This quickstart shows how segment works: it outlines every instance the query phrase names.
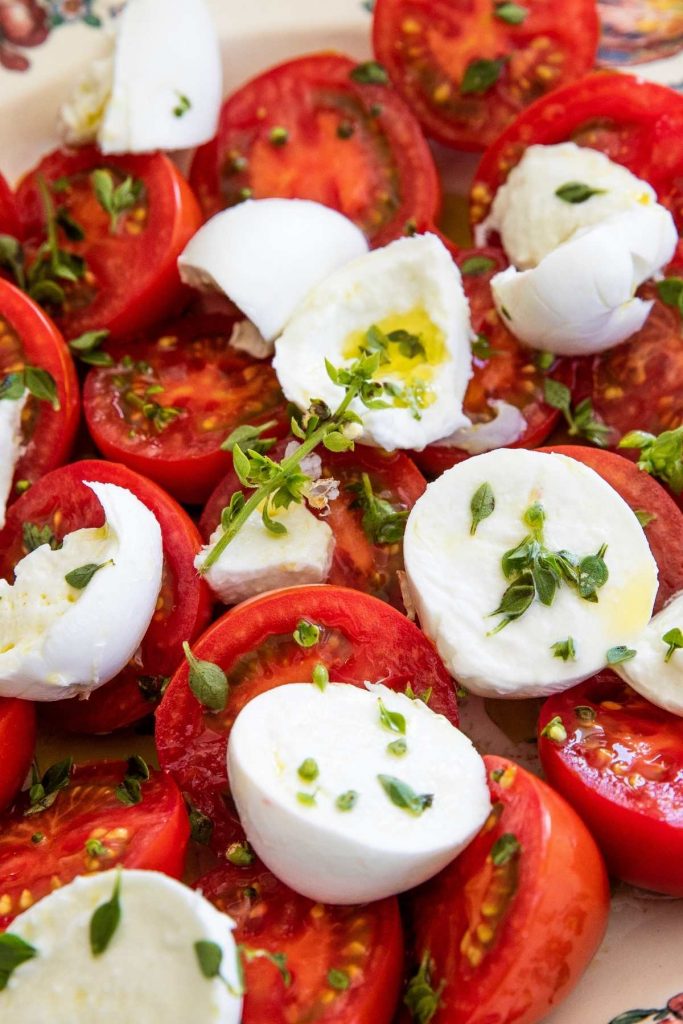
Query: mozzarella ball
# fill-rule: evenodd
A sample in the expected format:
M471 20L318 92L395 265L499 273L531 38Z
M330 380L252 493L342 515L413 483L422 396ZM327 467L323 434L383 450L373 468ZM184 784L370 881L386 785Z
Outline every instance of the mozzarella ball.
M42 701L57 700L91 692L117 675L137 651L154 614L161 585L163 557L161 530L153 513L127 489L109 483L86 483L96 495L105 512L105 524L100 528L86 528L68 534L57 551L43 543L15 565L15 583L0 580L0 695ZM97 568L88 580L81 579L76 587L67 580L69 573L89 566Z
M367 252L368 246L363 233L346 216L319 203L306 200L273 198L246 201L217 214L204 224L189 242L178 261L181 278L192 287L223 291L256 327L266 341L271 341L281 333L297 306L313 287L334 271Z
M498 232L508 258L519 269L532 269L546 256L582 228L599 223L612 215L641 206L655 206L658 197L651 186L597 150L567 142L554 145L530 145L497 192L488 218L477 230L477 244L483 245L492 232ZM569 202L556 195L556 191L569 183L579 183L599 192L581 202Z
M326 359L336 368L347 366L373 348L367 334L373 327L383 341L382 358L374 379L386 383L392 392L381 398L389 407L369 409L356 397L350 408L363 419L361 441L391 450L404 448L419 449L469 423L461 408L471 371L469 308L459 272L441 241L431 234L399 240L359 258L325 279L299 306L276 345L274 366L286 398L305 410L313 399L321 399L335 410L344 396L344 390L327 376Z
M615 671L634 689L653 704L676 715L683 716L683 649L669 643L671 639L681 640L675 633L676 629L683 632L683 593L679 593L657 614L653 617L639 640L634 644L635 656L614 667ZM668 641L663 638L673 631L673 636Z
M513 266L493 277L491 286L496 308L510 330L524 343L534 348L570 356L597 353L623 342L644 325L653 303L636 297L636 290L643 282L657 273L673 256L679 238L671 214L659 205L637 207L580 232L544 258L535 269L519 272Z
M3 1020L32 1024L118 1024L133 1021L137 1024L212 1024L240 1024L242 1001L239 990L238 955L232 933L235 923L196 892L159 872L123 869L82 876L44 897L13 921L8 932L32 946L36 954L14 969L0 998ZM97 909L113 899L117 883L120 918L105 949L95 956L90 943L91 922ZM205 977L194 943L210 943L220 958L221 977Z
M430 485L409 514L404 541L405 568L421 624L452 674L467 690L488 697L536 697L562 691L604 668L610 648L625 645L632 648L649 622L657 590L657 566L636 516L622 498L597 473L569 457L519 449L490 452L460 463ZM528 578L519 580L524 568L504 574L502 557L535 535L527 517L536 513L542 521L537 539L547 551L568 553L575 565L603 550L609 578L594 591L595 601L586 599L562 577L558 582L549 604L542 603L537 589L516 594L527 609L506 624L506 615L497 611L509 586L529 584ZM472 502L487 483L495 505L491 513L473 526Z
M335 905L370 902L414 887L441 870L472 840L487 818L491 806L483 761L468 739L446 720L422 703L378 685L364 689L346 684L330 684L322 691L310 683L284 685L260 694L245 706L236 719L228 744L228 768L231 790L250 843L269 869L291 888L312 899Z

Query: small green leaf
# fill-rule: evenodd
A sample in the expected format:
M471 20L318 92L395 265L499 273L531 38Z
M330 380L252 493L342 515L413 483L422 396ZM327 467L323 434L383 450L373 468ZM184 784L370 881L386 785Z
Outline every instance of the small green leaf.
M97 564L93 563L89 563L74 569L65 575L65 581L75 589L82 590L90 583L96 573L105 567L113 565L113 560L110 559L102 563Z
M276 967L282 979L284 985L288 987L291 983L291 974L287 967L287 958L286 954L279 952L274 953L266 949L255 948L240 944L238 947L238 951L244 962L248 964L259 959L264 959Z
M403 537L409 512L407 508L401 508L388 500L379 496L374 492L370 478L367 473L362 473L360 483L350 485L349 489L356 493L356 500L353 505L359 507L363 510L361 524L366 535L373 543L378 545L399 543Z
M317 793L310 793L301 791L296 793L296 798L298 802L305 806L314 806L316 803L316 797Z
M619 443L619 447L628 448L641 448L641 453L638 462L638 468L664 481L677 494L683 491L683 425L675 429L662 432L658 437L643 431L632 431L625 435Z
M640 525L644 529L652 522L657 519L657 515L646 511L646 510L639 509L633 511Z
M500 350L491 348L491 343L488 337L483 334L479 333L474 341L471 342L471 353L477 358L483 361L487 361L493 356L499 354Z
M269 140L274 146L279 147L286 145L289 139L289 132L284 126L274 126L269 133Z
M555 196L567 203L574 204L581 204L585 202L595 195L605 194L606 189L597 189L580 182L570 181L557 188L555 192Z
M188 813L190 828L191 839L201 845L209 845L213 834L214 826L212 819L190 803L188 804Z
M518 857L521 851L521 846L516 836L511 833L505 833L498 838L494 844L491 851L491 857L492 863L496 866L501 866L507 863L514 857Z
M0 935L0 991L5 989L14 970L23 963L38 956L37 949L18 936L10 933L6 932Z
M612 1019L608 1024L638 1024L658 1014L658 1010L654 1009L642 1010L644 1009L635 1009L623 1013Z
M470 535L475 535L479 523L491 516L495 508L495 499L491 485L485 481L475 492L470 503L470 509L472 518L470 530Z
M217 944L211 941L205 940L199 940L194 943L194 948L201 973L205 978L210 980L219 977L222 963L223 955L221 947Z
M394 805L415 816L421 816L425 810L432 806L434 798L433 794L417 794L410 785L393 776L382 774L376 776L386 794Z
M617 665L632 659L636 656L636 650L630 649L624 645L621 645L610 648L607 652L606 659L608 665Z
M23 372L11 372L0 380L0 400L5 400L18 401L23 396L25 389Z
M357 803L360 794L353 790L348 790L338 796L335 802L337 809L343 812L350 811Z
M319 643L321 634L321 627L305 619L301 619L297 624L297 626L293 633L293 639L299 646L305 649L315 646Z
M668 663L671 659L674 653L678 650L683 649L683 633L680 628L674 627L666 632L662 637L662 643L669 645L664 660Z
M178 99L177 105L173 108L173 115L177 118L181 118L191 109L192 104L188 97L180 92L176 92Z
M536 351L533 356L533 360L534 364L540 371L545 372L550 369L555 361L556 357L553 353L544 351Z
M480 95L485 93L499 80L507 59L488 60L484 59L475 59L468 64L460 88L461 95L475 94Z
M354 81L360 84L381 85L389 85L389 77L385 68L376 61L360 62L350 73L350 78Z
M577 706L573 709L575 715L579 721L586 723L591 723L596 721L597 716L595 710L589 706Z
M95 353L109 336L109 330L104 329L102 330L94 330L88 331L69 341L68 345L71 352L79 357Z
M318 663L314 668L312 674L312 681L314 685L318 687L321 691L325 690L329 682L329 674L328 670L324 664Z
M109 851L107 847L102 843L100 839L95 838L87 839L84 845L86 852L89 857L99 858L108 855Z
M495 3L494 16L498 19L510 25L519 25L523 23L529 15L530 12L528 8L513 2Z
M70 757L50 766L40 779L35 762L32 769L32 783L29 790L29 807L24 811L25 816L32 816L41 812L51 806L55 801L60 791L68 787L73 767L73 759Z
M391 742L387 746L387 752L393 756L398 757L403 757L407 752L408 746L405 739L401 738Z
M228 862L236 866L243 867L251 865L255 859L255 855L249 843L245 841L231 844L226 851L226 858Z
M91 918L89 931L91 953L96 957L105 952L109 945L119 925L121 916L120 896L121 884L121 874L120 869L117 873L113 893L111 899L98 907Z
M574 641L572 637L569 637L565 640L558 641L551 645L554 657L560 658L564 661L572 660L572 661L576 659L576 653Z
M531 572L523 574L507 588L497 609L490 613L491 616L500 615L504 616L500 623L486 635L494 635L511 622L521 617L531 605L536 595L536 589Z
M496 267L496 261L490 257L482 256L471 256L464 260L460 266L461 274L471 276L477 276L485 274L492 270Z
M571 390L564 384L551 378L546 378L544 382L544 397L547 404L566 413L570 410L571 402Z
M224 451L234 451L235 447L239 447L244 452L253 450L262 455L269 450L277 443L276 438L265 438L261 436L276 425L276 420L271 420L258 426L244 425L237 427L219 447Z
M119 185L115 185L112 173L106 169L96 169L91 174L91 182L97 200L100 205L110 216L110 232L114 233L117 227L119 216L126 211L134 207L140 198L143 188L143 182L128 176Z
M553 742L559 744L566 742L567 738L567 732L563 722L560 716L555 716L550 720L541 731L541 736L548 739Z
M406 721L404 715L396 712L389 711L386 707L382 699L378 697L379 716L381 725L386 729L404 735L406 732Z
M24 254L21 244L15 237L8 235L0 234L0 266L9 270L14 278L18 286L23 289L25 286L25 277Z
M327 981L330 987L338 991L344 991L348 989L350 985L350 979L348 974L343 970L335 968L331 968L327 974Z
M297 773L300 779L305 782L313 782L319 777L319 768L317 763L313 758L307 757L300 765L297 770Z
M408 1009L415 1024L430 1024L442 1004L441 999L446 983L445 979L435 988L432 982L432 961L429 952L425 950L418 971L409 980L404 998L404 1004Z
M141 784L138 779L126 776L123 781L115 788L115 795L118 801L125 806L134 806L142 802L142 793Z
M85 232L81 226L75 220L65 208L58 208L55 215L55 220L58 226L61 227L67 239L73 242L81 241L85 239Z
M213 711L221 711L225 709L229 692L229 687L226 675L219 666L211 662L197 659L191 650L186 640L183 644L183 650L189 666L189 683L192 693L203 706Z
M657 282L656 287L659 298L668 306L681 310L683 302L683 278L677 277L669 277Z
M24 368L24 383L26 388L33 396L42 401L47 401L55 411L59 411L61 407L58 397L56 383L54 377L47 371L41 368L26 365Z

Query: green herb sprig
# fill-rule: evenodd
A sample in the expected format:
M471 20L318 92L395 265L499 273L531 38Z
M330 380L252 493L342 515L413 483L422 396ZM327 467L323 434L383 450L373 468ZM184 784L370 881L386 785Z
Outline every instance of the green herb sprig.
M442 1003L442 997L446 982L443 978L435 988L432 980L433 964L429 951L424 951L418 970L409 980L403 1002L410 1012L415 1024L430 1024Z
M619 448L640 449L638 468L663 481L678 495L683 489L683 426L663 432L657 436L644 431L635 430L626 434L619 443Z
M592 443L600 447L606 447L610 439L611 429L606 425L596 418L590 398L583 399L572 411L571 400L571 391L565 384L552 378L546 378L544 382L544 399L546 403L562 412L568 425L570 435L584 437Z

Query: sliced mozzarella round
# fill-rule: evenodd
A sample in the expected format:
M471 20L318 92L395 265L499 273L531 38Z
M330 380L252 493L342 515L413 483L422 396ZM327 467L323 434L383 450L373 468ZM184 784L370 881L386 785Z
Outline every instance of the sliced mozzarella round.
M259 695L242 709L235 722L228 745L228 768L231 790L248 837L261 860L287 885L310 898L327 903L348 904L368 902L410 889L437 873L469 843L485 821L491 806L483 762L467 737L422 702L369 683L366 690L347 684L330 684L322 691L312 684L287 684Z
M192 889L158 872L126 869L81 876L42 899L14 920L7 932L33 947L34 955L13 970L0 997L0 1017L25 1024L117 1024L133 1021L137 1024L240 1024L242 1004L236 948L232 933L234 922ZM120 917L104 950L94 956L89 935L95 910L113 900L117 884ZM220 960L220 976L207 977L201 967L196 943L212 944L209 954Z
M119 673L137 650L153 616L160 590L163 557L161 531L154 514L128 490L109 483L86 483L96 495L105 512L105 524L100 528L86 528L68 534L58 551L43 543L15 565L15 583L0 580L0 694L46 702L90 693ZM71 585L65 577L76 569L99 567L90 577L82 575L78 586Z
M502 400L492 400L489 404L496 414L492 420L476 423L460 428L448 437L435 442L436 447L449 447L461 449L472 455L476 455L512 444L520 438L526 429L527 423L521 411L516 407Z
M271 513L271 518L287 528L285 534L274 534L264 526L260 509L253 512L241 528L238 534L203 576L212 589L225 604L235 604L268 590L297 585L324 583L329 572L334 550L334 535L328 524L316 518L308 508L300 504L293 504L287 509L279 509ZM195 567L199 570L223 533L220 524L195 559Z
M192 287L223 291L253 323L266 341L271 341L280 334L297 306L313 287L334 271L367 252L368 246L363 233L344 215L319 203L306 200L273 198L246 201L215 215L194 235L179 258L178 265L182 279Z
M117 23L117 30L111 53L94 62L60 111L60 120L67 143L79 144L97 141L102 153L129 153L184 149L206 142L216 134L222 96L222 71L219 40L204 0L129 0Z
M634 644L635 656L615 666L615 671L635 690L652 703L676 715L683 716L683 650L679 646L683 641L683 593L679 593L657 614L653 617L639 640Z
M522 158L496 193L488 219L477 229L477 244L483 245L492 232L498 232L508 258L519 269L533 268L546 256L580 229L598 223L612 215L642 205L654 205L657 201L656 193L650 185L599 151L570 142L553 145L532 145L526 149ZM569 184L580 184L598 192L580 201L570 202L556 195L557 190Z
M19 399L0 399L0 530L5 526L6 509L16 465L21 454L23 438L21 424L23 410L29 393L25 390Z
M509 329L522 341L532 347L563 355L581 355L599 352L621 343L642 327L653 304L634 296L638 286L658 272L673 257L678 237L671 214L660 205L649 205L619 214L579 233L545 257L535 269L519 272L513 266L493 277L491 287L496 307Z
M517 449L492 452L461 463L430 484L409 515L404 541L405 566L422 627L435 644L450 671L463 686L485 697L533 697L561 691L604 668L610 648L625 645L633 648L649 621L657 589L657 566L636 516L618 493L591 469L566 456ZM544 516L539 538L549 551L570 553L576 561L596 555L604 545L608 580L595 590L596 602L580 597L578 588L562 580L556 588L550 604L541 603L537 594L517 591L517 600L531 602L524 613L503 627L504 614L496 614L507 588L517 581L517 573L504 574L501 559L534 533L524 519L526 511L539 504ZM478 523L473 534L472 502L485 484L489 485L495 506L492 513Z
M469 309L458 270L440 239L428 234L399 240L359 258L325 279L301 304L276 343L276 355L273 364L286 397L304 410L313 399L322 399L333 409L339 405L345 392L328 377L325 359L335 367L346 366L368 349L367 331L375 327L387 341L376 379L387 383L396 391L393 397L385 396L388 408L369 409L355 398L350 408L363 418L363 442L388 449L406 448L419 449L469 423L461 408L471 370Z

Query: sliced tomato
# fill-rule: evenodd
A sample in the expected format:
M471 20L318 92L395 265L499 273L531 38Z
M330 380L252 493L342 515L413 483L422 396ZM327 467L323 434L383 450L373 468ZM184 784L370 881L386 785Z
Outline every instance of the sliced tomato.
M683 728L680 718L654 706L632 690L609 670L563 693L549 698L542 708L539 726L539 752L548 781L568 800L585 821L601 847L611 872L629 883L678 897L683 897ZM541 734L548 722L559 717L568 736L564 742L555 742Z
M326 582L363 591L388 602L403 612L404 603L397 571L403 571L402 538L405 522L387 526L389 539L380 542L367 514L368 504L367 485L375 497L390 504L399 515L406 514L425 490L426 480L405 453L389 453L358 444L353 452L337 454L320 451L324 476L339 481L339 496L331 500L325 520L334 532L335 544L332 566ZM232 469L211 495L200 520L200 528L207 540L220 521L221 512L241 486L235 473ZM272 453L275 458L282 458L285 445L279 445Z
M0 173L0 234L8 235L16 238L20 236L20 230L19 219L15 199L13 193L4 177Z
M255 959L245 965L246 992L241 1024L387 1024L391 1021L398 998L403 967L403 939L397 900L392 898L364 906L324 906L299 895L277 880L264 866L257 862L247 867L220 866L197 882L195 888L236 922L235 942L284 956L292 979L288 986L278 977L276 968L266 958ZM330 984L330 971L340 972L340 984Z
M177 670L156 713L156 740L161 766L170 770L193 804L214 822L214 845L220 850L234 830L235 816L228 793L226 758L228 736L238 712L253 697L279 685L310 679L317 664L327 667L331 680L363 686L366 680L379 681L398 691L411 686L414 694L429 698L430 708L458 723L454 684L429 641L413 622L388 605L368 595L337 586L306 586L270 592L235 607L212 625L193 646L195 657L218 664L227 675L230 690L225 710L212 713L202 706L190 689L186 665ZM299 646L292 636L302 619L320 626L320 641L308 648Z
M464 289L470 305L472 328L478 337L474 347L472 373L463 404L464 411L474 424L490 422L496 417L495 401L503 401L518 408L523 414L526 425L521 436L504 446L512 448L532 448L542 443L557 423L560 412L544 402L544 379L549 374L571 387L574 382L574 366L572 362L558 358L544 369L540 368L536 353L526 348L509 332L496 311L491 294L490 282L492 277L508 265L502 250L495 248L459 250L454 257L462 273ZM462 449L437 442L414 454L415 461L427 475L435 477L470 455Z
M12 801L26 778L34 752L36 733L36 718L34 704L26 700L0 698L0 749L2 753L0 764L0 811L4 810Z
M47 472L61 465L69 456L77 429L80 412L79 391L75 369L68 349L59 331L38 305L7 281L0 279L0 382L9 374L29 366L46 371L54 381L59 408L54 408L51 402L29 395L22 413L22 452L15 467L13 488L9 499L25 490Z
M650 183L656 191L660 202L671 210L680 232L683 227L683 96L669 88L615 72L602 72L588 76L538 101L520 115L486 151L476 172L471 194L471 216L475 225L486 217L495 193L530 145L570 141L597 149Z
M101 505L84 481L111 483L128 489L154 513L161 526L164 556L162 587L155 613L139 650L120 675L90 695L89 700L71 700L56 702L44 711L52 723L71 732L105 733L135 722L152 711L169 676L175 671L182 656L182 642L199 634L209 620L211 604L207 585L197 576L193 563L201 544L199 533L183 509L158 486L123 466L98 460L74 462L49 474L14 504L9 511L5 528L0 533L0 576L12 581L15 563L27 553L22 530L26 523L50 527L58 539L79 528L103 526L104 514Z
M238 424L276 421L268 434L280 436L288 429L287 407L270 362L253 359L228 345L235 319L218 316L192 316L164 326L132 345L122 344L111 351L116 361L113 367L92 369L84 387L84 411L90 433L102 454L150 477L180 501L196 504L204 502L215 485L232 464L231 453L220 450L221 444Z
M646 536L659 570L659 587L654 611L659 611L674 595L683 590L683 512L659 483L626 458L618 454L582 446L553 446L542 451L553 451L578 460L596 472L614 488L635 512L651 518L644 527Z
M542 781L503 757L485 757L493 806L489 820L470 846L440 874L408 897L410 924L413 928L415 960L428 962L434 990L443 985L439 1007L431 1024L490 1024L497 1023L536 1024L570 992L596 952L605 931L609 905L608 880L599 851L585 826L568 804Z
M189 175L207 217L246 198L284 197L314 200L342 212L360 227L376 247L407 233L423 230L437 217L440 201L438 177L429 149L411 112L387 84L366 84L353 61L339 54L328 52L303 57L274 67L251 80L225 101L216 139L198 150Z
M64 211L84 234L83 240L69 240L62 226L58 228L59 247L86 260L85 276L73 283L61 282L66 296L63 305L52 303L50 312L69 341L85 331L107 329L116 337L140 331L171 312L184 298L176 263L179 254L201 223L201 214L192 191L172 162L163 154L103 157L95 148L57 151L45 157L19 184L17 195L29 265L45 238L46 217L39 190L40 181L47 182L55 209ZM95 195L91 174L100 168L109 172L115 188L129 177L142 185L133 206L119 214L114 223Z
M523 14L517 23L504 16L513 5L482 0L376 0L372 38L377 57L387 67L395 85L428 134L445 143L467 149L485 149L513 119L533 101L584 75L594 65L599 35L599 21L593 0L570 0L564 4L560 18L555 0L528 0L515 8Z
M53 802L43 811L31 805L27 794L23 794L16 807L0 817L0 929L6 928L15 916L49 893L80 875L105 871L119 864L124 867L161 871L177 878L182 875L189 836L189 822L181 794L171 778L159 771L151 771L149 780L141 783L141 801L133 805L124 803L116 794L128 771L127 762L107 761L76 767L66 788L57 791Z

